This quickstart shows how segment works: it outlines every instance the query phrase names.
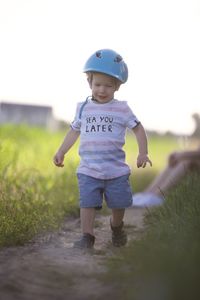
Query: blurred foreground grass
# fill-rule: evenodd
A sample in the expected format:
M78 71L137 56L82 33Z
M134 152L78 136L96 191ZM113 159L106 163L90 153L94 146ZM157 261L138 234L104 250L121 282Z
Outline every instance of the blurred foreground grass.
M120 299L129 300L183 300L190 299L195 300L199 299L200 291L199 279L200 277L200 174L194 174L188 176L177 188L166 197L164 205L147 211L145 216L146 230L140 240L132 242L131 246L121 250L120 255L109 260L109 271L106 276L106 283L110 282L113 287L114 294L113 296L116 300Z

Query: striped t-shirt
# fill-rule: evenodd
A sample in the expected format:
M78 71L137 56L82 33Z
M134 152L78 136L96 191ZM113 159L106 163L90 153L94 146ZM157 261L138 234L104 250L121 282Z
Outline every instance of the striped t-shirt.
M119 101L114 99L107 103L103 104L98 103L90 99L84 106L84 102L78 103L75 118L71 125L72 130L80 131L80 143L79 154L81 158L80 164L77 170L77 173L81 173L95 178L104 179L110 179L125 175L130 173L130 169L125 160L125 153L123 149L125 141L126 128L133 128L140 123L128 105L126 101Z

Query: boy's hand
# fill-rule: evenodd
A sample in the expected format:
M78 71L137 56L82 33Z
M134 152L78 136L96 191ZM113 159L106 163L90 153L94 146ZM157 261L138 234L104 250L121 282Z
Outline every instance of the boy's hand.
M151 161L146 154L139 154L137 160L137 167L140 168L140 167L145 168L147 163L151 164L149 165L152 166L152 162Z
M64 160L64 154L60 152L57 152L54 157L53 160L54 164L59 167L64 167L64 162L63 164Z

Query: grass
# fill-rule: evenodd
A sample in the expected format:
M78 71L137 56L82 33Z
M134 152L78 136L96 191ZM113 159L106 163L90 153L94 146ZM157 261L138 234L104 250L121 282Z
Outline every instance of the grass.
M133 242L129 247L122 250L119 255L113 258L108 262L109 271L106 277L106 281L113 285L114 283L115 299L133 300L160 299L174 300L181 299L199 299L200 289L199 285L200 271L200 187L200 174L194 174L187 177L177 188L166 197L164 205L147 211L145 221L147 228L141 239Z
M0 126L0 214L1 218L0 227L0 246L4 246L21 245L33 238L36 234L59 227L66 215L79 215L78 190L76 176L76 169L79 162L78 149L78 141L66 156L64 168L56 168L52 161L53 155L64 138L65 132L50 132L44 129L32 127L28 127L24 125L17 126L11 125ZM134 191L141 190L149 183L163 165L169 152L180 147L177 140L173 138L162 137L158 138L155 137L149 140L150 155L154 163L154 167L143 170L137 170L135 164L137 152L137 148L134 136L127 135L127 142L125 148L127 155L127 161L133 169L133 174L131 177Z
M113 288L113 296L116 300L120 299L129 300L157 300L198 299L200 290L199 286L200 270L200 179L199 175L189 176L171 193L167 196L163 206L147 211L145 219L147 229L140 239L131 243L130 247L120 250L119 254L108 261L109 271L103 279L106 284L110 284ZM6 125L0 127L0 214L1 218L0 227L0 247L7 246L22 245L30 240L36 235L45 231L57 229L67 215L78 215L79 211L78 204L78 191L75 173L79 161L78 152L78 143L70 151L65 161L65 167L61 169L54 166L52 160L54 153L63 139L65 132L52 133L42 129L23 126L16 126ZM133 168L131 179L134 191L142 190L165 165L168 153L176 149L180 150L180 145L176 139L168 137L152 137L149 141L150 156L154 164L153 168L148 168L144 170L138 170L135 166L137 148L134 138L128 135L125 148L128 162Z
M58 169L53 166L52 159L54 151L56 150L61 140L61 134L53 134L41 129L35 128L29 128L25 126L13 127L15 126L3 126L0 132L1 143L0 148L1 161L0 168L0 214L1 218L0 227L0 246L6 246L21 245L30 240L37 234L48 230L52 230L58 227L61 223L66 215L78 214L78 205L77 201L78 195L77 184L75 176L70 175L75 172L76 164L76 156L69 160L67 169Z

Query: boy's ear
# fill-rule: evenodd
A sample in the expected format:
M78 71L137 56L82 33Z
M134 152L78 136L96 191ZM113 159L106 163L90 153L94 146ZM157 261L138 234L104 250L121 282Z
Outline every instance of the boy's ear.
M116 89L114 90L118 91L120 87L121 83L116 83Z
M87 80L90 87L91 89L92 87L91 78L88 77Z

